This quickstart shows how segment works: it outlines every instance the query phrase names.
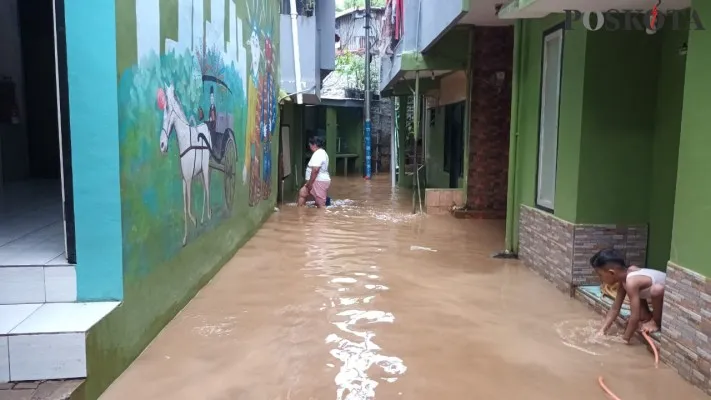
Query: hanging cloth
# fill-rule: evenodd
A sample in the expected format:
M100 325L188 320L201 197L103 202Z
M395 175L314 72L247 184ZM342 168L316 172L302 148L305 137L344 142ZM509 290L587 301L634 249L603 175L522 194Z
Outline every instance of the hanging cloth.
M381 43L380 54L391 54L391 43L393 35L392 12L392 0L388 0L385 9L385 15L381 33L382 40Z
M403 20L403 0L394 0L395 4L395 9L394 13L395 21L395 40L400 40L404 33Z

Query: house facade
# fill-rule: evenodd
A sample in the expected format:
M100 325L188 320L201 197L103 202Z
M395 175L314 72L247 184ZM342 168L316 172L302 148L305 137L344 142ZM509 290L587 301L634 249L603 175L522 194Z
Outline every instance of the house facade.
M415 94L414 119L409 123L406 111L398 114L398 134L399 184L403 186L417 185L413 170L419 171L420 188L424 193L424 202L429 213L446 213L453 207L462 209L464 217L503 219L506 211L508 128L512 73L513 25L496 17L496 1L439 2L426 0L390 1L394 6L394 18L389 20L390 50L381 57L380 87L384 96L397 97L401 109L406 110L407 99ZM409 139L410 149L405 152L405 144L414 129L418 137Z
M297 14L295 29L285 23L281 0L180 0L172 2L142 1L60 2L54 11L58 96L60 130L65 224L72 226L72 256L63 257L61 264L0 266L0 355L0 382L85 378L75 398L95 399L140 353L156 335L274 211L279 189L283 126L308 103L319 99L322 71L334 69L334 0L308 2L316 8ZM299 52L284 51L283 44L292 40L292 34L298 34ZM294 65L301 62L301 87L295 86ZM293 105L279 106L292 97ZM330 37L321 44L316 38Z
M666 271L667 278L661 335L661 358L688 380L711 394L711 347L705 338L710 332L706 322L710 314L708 258L701 249L706 227L703 209L708 197L702 170L708 162L702 154L708 139L703 128L709 119L702 110L710 100L707 93L711 82L703 71L708 64L710 35L704 28L704 18L711 19L711 7L703 1L663 2L657 13L668 15L666 23L655 31L643 28L623 29L610 24L594 31L586 28L582 19L568 24L559 4L543 0L523 4L515 1L502 7L499 17L516 21L515 86L513 91L511 129L512 150L507 231L508 250L515 251L524 262L566 291L599 284L588 264L589 256L601 247L614 247L623 252L630 263ZM602 13L614 8L614 3L586 4L584 11ZM631 9L648 10L655 4L630 4ZM649 22L643 13L632 17Z
M708 232L704 210L710 195L703 184L708 158L704 152L710 140L703 127L710 121L703 107L710 102L711 82L704 73L709 57L711 7L701 0L661 2L657 11L667 22L647 30L653 2L631 1L625 6L636 11L626 17L639 21L629 26L608 21L617 2L512 1L502 5L484 2L442 4L425 0L404 1L404 32L393 57L382 60L381 88L404 102L414 88L420 136L424 142L420 165L427 192L427 209L436 212L460 204L470 211L478 210L506 221L506 251L549 280L564 293L576 296L599 283L589 265L589 257L601 248L614 247L623 252L630 263L667 271L667 281L660 340L661 359L692 383L711 394L711 348L709 344L709 259L702 243ZM465 100L464 138L451 147L460 150L462 175L452 177L452 158L439 156L439 142L450 143L445 104L444 121L437 122L442 103ZM601 25L581 15L606 12ZM582 18L566 18L565 9L578 9ZM498 18L503 25L487 27L486 18ZM454 100L452 87L469 87ZM490 197L479 197L476 188L483 186ZM446 180L453 192L438 190ZM401 175L406 162L404 153L399 159ZM401 183L407 186L412 178L401 176ZM461 25L469 17L474 27ZM436 5L439 12L426 12ZM465 71L458 78L452 71ZM402 117L397 125L406 126Z

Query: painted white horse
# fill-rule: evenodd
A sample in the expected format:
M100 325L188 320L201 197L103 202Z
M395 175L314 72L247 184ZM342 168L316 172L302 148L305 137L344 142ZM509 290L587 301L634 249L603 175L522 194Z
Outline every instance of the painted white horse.
M160 151L165 154L168 150L168 141L172 132L175 131L178 144L183 184L184 216L184 232L183 245L187 244L188 228L188 218L196 227L197 223L192 213L191 192L193 178L202 173L203 180L204 198L201 224L205 219L205 212L207 208L207 219L211 219L212 213L210 205L210 169L209 164L210 160L211 136L207 125L203 123L196 125L193 118L191 124L184 112L181 104L176 96L173 83L158 91L158 99L159 107L163 109L163 121L160 136Z

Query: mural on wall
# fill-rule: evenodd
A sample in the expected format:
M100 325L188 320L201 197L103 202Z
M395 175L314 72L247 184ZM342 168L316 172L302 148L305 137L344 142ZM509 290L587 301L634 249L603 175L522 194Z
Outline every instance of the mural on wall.
M117 24L123 27L118 34L120 148L125 262L143 269L170 258L203 233L213 229L222 222L272 197L272 140L277 124L277 65L274 35L278 36L278 2L273 0L135 0L135 8L117 4ZM125 33L135 25L135 35Z
M267 199L271 194L271 156L272 136L277 124L278 90L275 80L274 68L275 64L272 40L272 30L277 16L273 14L268 14L269 24L259 24L259 18L252 17L252 11L256 15L266 15L262 11L265 5L262 1L257 3L254 11L248 7L248 12L252 21L252 27L249 45L251 50L252 60L250 79L248 85L248 96L255 101L249 103L249 110L254 112L254 117L248 120L246 149L248 153L245 165L245 174L249 170L249 204L254 205L263 199ZM271 27L267 29L260 28L265 25Z

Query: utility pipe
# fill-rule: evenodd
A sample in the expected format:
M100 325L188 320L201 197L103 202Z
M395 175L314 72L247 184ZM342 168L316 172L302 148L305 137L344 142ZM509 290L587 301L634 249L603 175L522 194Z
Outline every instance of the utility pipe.
M414 136L414 163L413 186L413 209L412 213L415 214L417 205L416 196L419 196L419 168L417 160L417 142L420 125L420 81L419 79L421 71L417 70L415 80L415 88L413 114Z
M516 191L518 136L518 127L520 96L519 89L522 64L522 59L521 54L522 50L521 41L523 37L523 21L516 19L514 28L515 32L514 38L513 61L512 92L510 127L510 136L508 168L507 207L507 213L505 237L505 252L511 254L515 253L513 242L514 236L514 219L517 200Z
M390 158L391 180L391 186L394 188L396 185L396 172L397 156L396 119L397 117L395 107L395 101L394 98L391 102L391 124L390 147Z
M296 96L297 104L301 105L303 102L301 72L300 56L299 41L297 20L298 12L296 5L296 0L290 0L290 12L291 20L292 40L294 63L296 87Z
M365 169L365 179L371 179L372 158L371 153L371 99L370 65L371 57L371 37L370 33L371 11L371 0L365 0L365 69L365 92L364 113L365 119L364 123L365 155L366 162Z

